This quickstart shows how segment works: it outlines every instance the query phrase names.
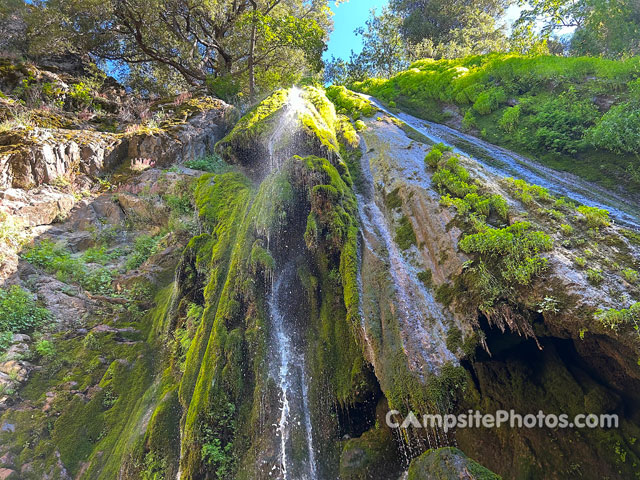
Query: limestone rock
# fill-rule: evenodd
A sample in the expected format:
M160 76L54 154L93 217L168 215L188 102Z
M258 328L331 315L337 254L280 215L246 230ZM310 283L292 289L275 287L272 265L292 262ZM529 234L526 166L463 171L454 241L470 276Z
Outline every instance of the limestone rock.
M498 480L502 477L500 477L468 457L458 449L450 447L430 450L412 461L409 469L408 480Z
M385 480L398 477L400 470L397 460L397 453L390 430L381 428L367 431L361 437L349 440L343 450L340 461L340 478L344 480L358 480L362 479L373 480Z

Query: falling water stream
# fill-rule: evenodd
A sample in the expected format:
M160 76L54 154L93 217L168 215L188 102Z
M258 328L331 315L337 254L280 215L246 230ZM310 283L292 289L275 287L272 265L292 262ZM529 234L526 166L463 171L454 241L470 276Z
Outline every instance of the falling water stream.
M279 415L277 420L276 429L279 442L279 467L278 478L282 480L318 480L313 443L313 432L308 401L308 381L305 369L304 356L300 343L294 333L295 319L290 317L287 312L291 311L292 302L298 302L290 286L296 279L294 262L289 262L275 278L269 303L272 332L273 361L272 370L280 391L279 398ZM304 438L304 446L294 442L294 437Z
M392 114L374 98L364 95L368 99L389 116L397 118L436 143L440 142L453 147L456 152L476 160L493 173L503 176L512 176L523 179L527 182L545 187L557 194L565 196L586 205L606 209L617 222L629 227L640 228L640 206L629 198L587 181L567 172L558 171L540 164L531 159L443 125L419 119L405 113Z
M269 305L271 329L272 374L276 380L279 390L279 412L276 425L279 451L278 466L273 466L279 480L318 480L313 441L313 431L308 398L308 382L304 360L303 343L300 335L296 335L295 328L297 323L290 312L296 311L292 307L300 302L292 292L292 286L296 280L295 261L290 261L274 276ZM300 88L294 87L289 92L287 101L283 113L268 142L269 164L270 171L278 169L291 155L291 136L300 115L308 109Z

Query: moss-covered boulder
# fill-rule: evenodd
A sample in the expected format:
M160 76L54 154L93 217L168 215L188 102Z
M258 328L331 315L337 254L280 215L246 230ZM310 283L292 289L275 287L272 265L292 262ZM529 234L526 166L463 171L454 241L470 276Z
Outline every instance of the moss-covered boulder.
M383 480L395 478L399 475L400 469L398 462L398 453L390 430L381 428L366 431L361 437L349 440L344 446L340 461L340 479L345 480Z
M408 480L500 480L500 477L478 463L466 456L463 452L456 448L450 447L429 450L422 455L411 462L408 474Z
M295 88L277 91L255 107L240 120L229 134L216 145L216 152L228 163L242 165L258 177L262 177L274 167L279 165L294 154L303 156L314 155L330 159L336 159L340 149L336 131L344 130L333 103L327 98L322 89L311 87ZM349 137L350 143L354 144L356 135L354 131Z

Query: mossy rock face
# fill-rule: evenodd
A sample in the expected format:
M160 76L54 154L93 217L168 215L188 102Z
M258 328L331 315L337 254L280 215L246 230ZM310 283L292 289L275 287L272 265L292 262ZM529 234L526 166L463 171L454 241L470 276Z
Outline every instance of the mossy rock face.
M326 96L322 89L307 86L303 89L279 90L263 101L242 117L230 133L216 145L215 150L227 163L242 165L255 176L262 178L274 167L272 163L290 158L293 153L303 156L314 155L333 160L338 158L339 149L338 135L348 143L353 145L357 144L357 134L338 118L334 105Z
M408 480L500 480L500 477L478 463L466 456L463 452L456 448L450 447L434 449L428 451L411 462L408 475Z
M340 479L345 480L385 480L395 478L401 473L398 463L398 454L390 430L379 428L367 431L361 437L349 440L343 449L340 461Z

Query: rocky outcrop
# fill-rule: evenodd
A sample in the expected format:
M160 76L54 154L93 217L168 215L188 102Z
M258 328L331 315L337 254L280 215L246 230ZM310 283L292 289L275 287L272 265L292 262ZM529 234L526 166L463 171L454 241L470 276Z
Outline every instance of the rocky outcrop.
M213 152L216 142L222 138L226 130L227 115L229 115L229 106L220 101L215 101L220 107L203 111L192 116L187 122L157 133L149 135L136 135L130 138L127 153L128 158L145 158L152 159L159 167L203 157Z
M128 142L120 136L100 132L34 128L33 130L16 130L0 137L0 188L18 188L29 189L42 184L50 184L58 180L67 179L79 173L95 176L122 163L127 156Z
M456 448L449 447L432 450L426 452L418 458L413 460L409 469L407 480L500 480L500 477L468 457L462 452Z

